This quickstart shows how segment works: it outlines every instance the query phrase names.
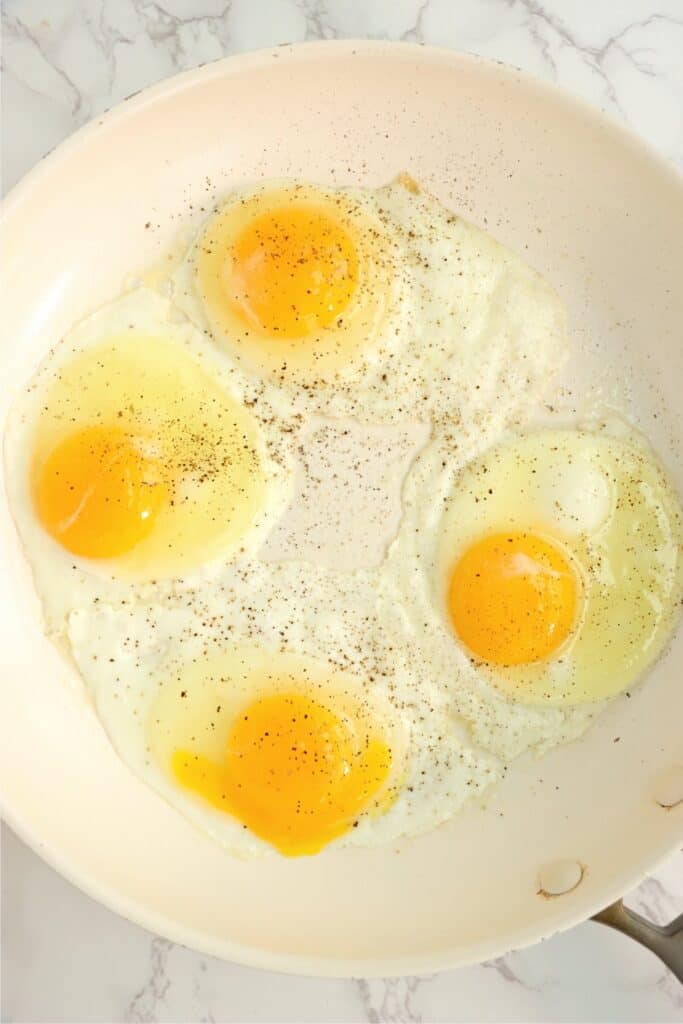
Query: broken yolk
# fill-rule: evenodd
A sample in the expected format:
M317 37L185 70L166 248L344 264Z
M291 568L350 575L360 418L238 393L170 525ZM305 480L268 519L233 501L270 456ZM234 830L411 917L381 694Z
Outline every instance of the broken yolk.
M492 535L479 540L466 551L452 571L447 598L448 609L454 629L465 646L480 659L499 666L513 666L542 660L554 653L567 638L575 622L578 599L578 577L560 546L532 533L516 532Z
M216 763L200 754L178 749L172 756L172 770L177 781L216 807L237 817L247 828L288 856L313 854L354 826L359 815L386 784L392 761L390 749L383 740L372 737L362 725L307 696L296 693L277 693L254 700L239 716L231 727L222 763Z
M224 288L236 312L246 324L268 335L288 339L304 338L334 325L348 307L358 284L359 260L352 238L341 224L313 205L296 205L264 213L249 223L235 240L231 260L227 261L224 270Z
M112 558L130 551L148 535L167 496L167 489L162 477L159 463L142 452L135 438L116 428L93 426L69 435L54 448L39 472L35 484L35 499L38 516L45 529L67 550L78 556L103 559Z

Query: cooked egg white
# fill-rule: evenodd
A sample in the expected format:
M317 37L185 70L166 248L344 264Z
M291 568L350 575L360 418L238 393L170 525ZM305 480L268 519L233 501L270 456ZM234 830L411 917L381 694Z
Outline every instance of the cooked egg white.
M260 421L247 407L233 377L221 370L210 349L207 353L191 324L174 322L168 302L144 288L103 309L80 324L48 356L27 389L17 400L7 430L5 447L10 493L17 523L32 563L49 622L58 626L67 609L90 597L126 593L126 583L147 584L168 577L191 577L193 572L255 545L287 498L287 457L280 432Z
M203 227L173 281L175 302L250 374L271 383L288 395L297 411L358 418L364 422L431 421L445 429L490 431L528 406L541 393L568 355L563 304L550 286L519 257L447 209L404 174L382 189L337 189L287 182L269 182L233 191Z
M661 651L674 626L681 595L681 508L663 470L639 438L568 429L505 434L535 406L568 354L563 306L551 286L514 254L451 212L404 175L381 189L342 189L273 181L233 191L205 223L170 281L172 300L148 288L137 289L80 323L50 354L14 405L5 440L9 497L51 633L65 641L113 745L128 766L198 827L238 855L307 855L343 845L373 846L420 834L447 820L504 775L511 761L527 751L538 753L579 736L611 697L637 681Z

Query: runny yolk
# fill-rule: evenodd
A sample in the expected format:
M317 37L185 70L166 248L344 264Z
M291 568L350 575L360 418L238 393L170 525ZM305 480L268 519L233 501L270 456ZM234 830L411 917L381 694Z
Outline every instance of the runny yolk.
M576 574L564 553L557 545L533 533L511 532L487 536L475 543L464 553L452 572L447 599L452 624L463 644L480 659L499 666L513 666L542 660L558 650L573 628L577 609L578 583Z
M354 294L358 282L359 262L353 241L343 226L323 211L312 205L301 205L279 209L256 217L238 236L233 246L232 257L225 265L224 286L229 299L246 324L268 335L286 339L303 338L329 327L344 313Z
M232 814L247 827L284 854L292 856L316 853L333 839L347 832L385 783L391 767L391 752L384 741L369 736L354 722L333 712L317 701L298 693L280 693L257 699L242 712L231 729L221 764L186 750L177 750L172 757L172 769L177 781L219 809Z
M88 558L112 558L128 552L148 535L167 495L159 464L141 452L134 439L118 428L92 426L75 432L59 443L49 455L35 482L35 498L38 515L44 527L61 545L74 554Z

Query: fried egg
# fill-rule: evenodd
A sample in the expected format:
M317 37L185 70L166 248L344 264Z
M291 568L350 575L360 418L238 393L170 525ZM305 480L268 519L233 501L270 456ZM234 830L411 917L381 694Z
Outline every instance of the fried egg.
M414 670L426 676L436 672L450 675L453 706L470 722L475 738L487 749L508 754L554 742L551 736L570 738L582 731L608 698L635 684L660 653L676 622L681 591L681 506L661 467L640 440L566 429L537 432L505 440L455 474L449 472L444 449L437 446L427 454L409 490L403 528L391 551L383 586L385 607L396 607L404 641L417 646ZM429 494L424 487L427 477L433 482Z
M309 383L333 379L336 373L354 360L377 335L386 316L395 272L391 265L394 255L381 221L369 205L355 202L348 195L297 183L273 188L260 188L226 203L210 221L197 244L195 285L213 333L265 376Z
M103 724L120 756L133 770L195 824L237 854L251 856L274 850L289 856L311 854L329 846L374 845L429 830L502 775L501 763L469 742L443 697L431 687L421 689L405 670L402 652L394 646L377 613L377 582L374 573L333 573L298 562L270 564L241 558L224 568L220 580L206 581L200 589L156 591L154 601L84 607L71 613L68 632L71 650Z
M25 392L17 399L7 433L5 447L15 518L35 570L38 587L55 620L84 593L124 593L117 583L150 583L159 579L182 576L255 545L286 496L286 472L277 466L261 426L209 353L204 352L191 325L171 321L169 303L148 290L139 290L105 308L76 327L47 358Z
M249 374L281 389L299 412L352 417L365 422L431 421L449 425L497 426L537 397L566 359L567 349L564 309L554 290L519 257L421 191L406 174L380 189L329 188L290 182L269 182L233 191L202 228L173 281L175 303Z

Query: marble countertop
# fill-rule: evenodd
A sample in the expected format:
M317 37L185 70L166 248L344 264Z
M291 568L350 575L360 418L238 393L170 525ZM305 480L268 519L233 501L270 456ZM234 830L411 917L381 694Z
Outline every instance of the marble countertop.
M620 118L671 160L683 166L683 4L678 0L390 0L5 0L3 7L2 72L2 172L6 191L46 152L88 119L152 82L223 55L289 41L319 38L369 37L410 40L453 47L506 61L560 84ZM429 977L363 981L316 980L264 973L212 960L150 934L99 906L57 875L5 828L2 837L2 1019L6 1021L397 1021L683 1021L683 989L651 954L606 928L590 922L539 945L486 964ZM683 909L683 851L629 895L628 902L654 921L665 922Z

